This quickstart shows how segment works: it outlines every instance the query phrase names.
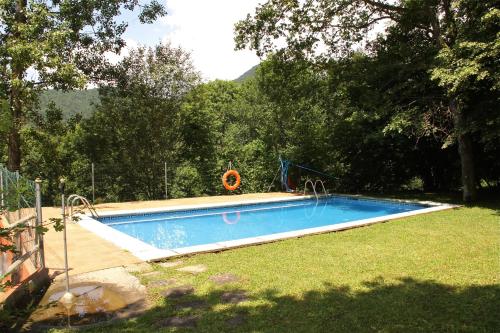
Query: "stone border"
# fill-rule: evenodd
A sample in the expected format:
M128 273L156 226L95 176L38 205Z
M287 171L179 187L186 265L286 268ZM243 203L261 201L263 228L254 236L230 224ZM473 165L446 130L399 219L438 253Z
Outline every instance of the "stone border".
M125 250L144 261L152 261L198 253L215 252L244 246L261 244L280 240L349 229L416 215L434 212L459 207L458 205L444 204L427 201L419 201L383 199L354 195L328 195L353 200L382 201L426 205L431 207L412 211L353 221L324 226L260 236L180 248L170 250L160 249L110 227L98 221L87 215L80 215L79 225ZM211 208L220 208L265 203L295 201L313 198L315 196L302 196L298 197L287 197L241 201L221 204L221 203L194 205L184 205L160 208L112 211L99 213L103 217L145 214L149 213L170 212Z

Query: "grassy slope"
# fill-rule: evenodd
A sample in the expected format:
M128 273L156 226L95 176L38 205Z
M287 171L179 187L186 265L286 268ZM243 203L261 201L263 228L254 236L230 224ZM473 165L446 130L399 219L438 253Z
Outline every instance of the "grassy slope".
M161 276L141 275L143 283L153 280L174 277L178 279L178 284L193 284L196 293L185 298L208 303L205 309L175 309L176 301L166 300L161 296L162 288L150 289L150 297L155 307L139 318L91 330L88 332L114 332L189 331L189 328L173 329L157 329L156 322L173 315L199 315L196 331L205 332L463 332L500 332L500 287L499 283L500 265L500 204L488 207L461 208L403 219L382 224L340 232L307 237L228 251L217 254L204 254L185 259L185 263L207 265L209 271L193 276L160 267ZM220 303L220 296L223 291L237 289L246 290L251 300L237 305ZM210 275L228 272L243 278L240 282L219 286L207 279ZM232 327L226 321L237 315L243 318L245 323Z

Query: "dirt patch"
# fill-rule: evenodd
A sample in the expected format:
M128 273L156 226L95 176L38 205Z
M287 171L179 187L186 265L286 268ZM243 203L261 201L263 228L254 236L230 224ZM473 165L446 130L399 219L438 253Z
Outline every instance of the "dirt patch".
M239 326L245 323L246 323L246 319L245 315L241 314L237 314L237 315L225 321L228 326L234 327Z
M169 327L184 328L193 328L197 326L197 324L199 317L197 316L189 316L181 317L175 316L158 321L155 326L165 328Z
M241 279L235 275L230 273L222 273L224 274L219 274L209 277L209 281L210 280L215 283L220 285L230 283L237 282Z
M189 285L183 285L185 286L181 286L167 289L161 294L165 297L169 298L176 299L180 298L184 296L193 294L194 290L193 286Z
M224 303L231 303L235 304L249 300L249 298L244 290L233 290L235 291L224 292L221 296L221 301Z
M185 300L187 301L183 301L176 304L175 309L178 311L184 309L202 309L208 307L208 306L207 302L200 300Z

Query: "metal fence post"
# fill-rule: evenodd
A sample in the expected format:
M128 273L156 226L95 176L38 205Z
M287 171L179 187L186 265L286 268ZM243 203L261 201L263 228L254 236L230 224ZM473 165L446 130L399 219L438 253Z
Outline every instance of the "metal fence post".
M92 163L91 166L91 172L92 190L92 203L95 204L95 174L94 163Z
M65 179L61 177L59 186L61 194L61 212L63 225L64 227L63 232L64 250L65 268L66 286L66 290L65 294L61 297L60 301L64 304L69 304L73 303L74 299L74 295L70 292L69 277L68 257L67 248L67 227L66 223L65 204Z
M35 183L35 190L36 198L35 196L36 210L36 226L41 227L43 222L42 215L42 210L41 189L41 185L42 181L40 178L36 178ZM44 248L43 235L37 229L35 232L35 244L37 244L39 248L40 267L41 269L45 268Z
M61 214L63 226L63 232L64 254L65 265L66 283L66 291L69 291L69 279L68 266L67 245L67 235L66 224L65 203L65 179L61 177L59 186L61 195Z
M167 162L164 163L164 168L165 174L164 172L165 189L165 199L168 199L168 185L167 180L168 182L167 173Z
M12 260L14 262L20 257L22 256L22 250L21 233L17 231L13 236L13 243L15 247L16 251L13 255ZM18 222L21 218L21 200L19 192L19 178L20 176L18 170L15 173L16 185L17 202ZM12 283L17 284L20 280L19 269L11 274L11 279ZM12 224L14 222L8 221Z

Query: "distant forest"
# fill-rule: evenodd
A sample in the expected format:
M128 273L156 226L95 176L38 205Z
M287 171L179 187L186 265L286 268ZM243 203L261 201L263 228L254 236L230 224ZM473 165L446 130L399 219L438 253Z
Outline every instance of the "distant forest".
M77 114L79 114L84 118L89 118L96 108L93 106L99 104L99 94L98 89L94 88L95 89L67 91L67 92L56 90L49 90L43 91L40 95L40 109L45 110L52 101L62 112L64 119L68 119Z
M96 87L92 89L67 91L47 90L40 93L40 108L43 112L48 107L51 102L53 102L57 108L61 110L65 120L69 119L73 116L79 114L84 118L89 118L95 110L95 106L100 103L99 96L99 91ZM256 70L259 65L255 65L241 75L233 81L240 83L252 78L256 75Z

